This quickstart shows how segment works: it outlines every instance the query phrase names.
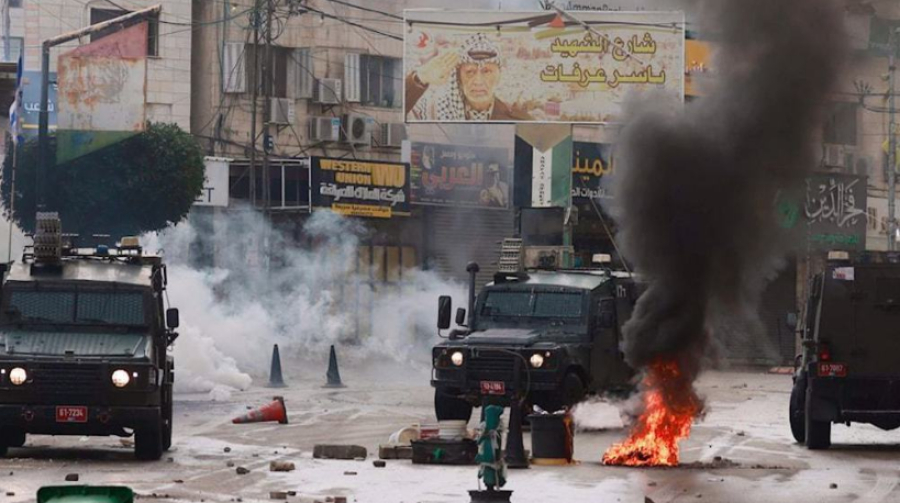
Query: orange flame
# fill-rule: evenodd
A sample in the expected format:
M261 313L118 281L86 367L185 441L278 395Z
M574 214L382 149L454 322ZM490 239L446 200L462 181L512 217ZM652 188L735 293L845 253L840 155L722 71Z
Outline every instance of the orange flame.
M677 362L673 361L658 360L650 365L643 382L645 389L643 396L644 409L633 427L629 438L625 441L611 446L603 456L603 463L609 465L642 466L676 466L679 462L679 448L678 443L689 435L693 420L702 410L702 403L693 388L691 380L681 370Z

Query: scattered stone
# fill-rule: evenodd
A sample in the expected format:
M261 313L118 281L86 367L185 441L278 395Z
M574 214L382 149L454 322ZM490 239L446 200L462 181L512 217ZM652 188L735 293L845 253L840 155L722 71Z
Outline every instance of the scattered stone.
M382 468L386 467L386 462L382 460L374 460L373 463L374 467L378 468Z
M288 496L286 492L282 491L271 491L270 494L270 499L277 500L286 500Z
M347 503L347 498L342 496L335 496L333 501L335 502L333 503Z
M652 499L646 496L645 495L644 503L656 503Z
M331 459L350 460L367 457L367 451L365 447L354 445L324 445L320 444L314 446L313 457L316 459Z
M11 492L6 492L6 496L15 496L15 494L17 493L9 491Z
M79 481L79 474L75 473L71 473L73 474L67 474L65 477L65 481L71 482L75 482Z
M172 457L168 457L167 460L168 463L174 463L174 458Z
M270 471L275 472L289 472L295 470L295 465L293 462L283 461L271 461L269 467Z
M657 482L653 481L652 481L648 483L649 488L650 487L654 487L657 486Z
M835 483L831 483L829 486L830 489L837 489L838 487L839 486Z
M357 475L357 472L353 471L345 471L344 474L346 476L353 476Z
M235 466L235 463L232 461L228 461L226 464L227 467L231 468Z
M236 469L236 473L239 475L245 475L251 472L250 471L250 470L242 466L238 466Z
M723 458L720 456L715 456L714 458L714 462L721 462Z
M412 446L395 446L383 445L379 447L379 458L385 460L390 460L399 459L403 460L412 459Z
M698 498L702 498L702 494L698 494L697 493L696 498L700 499Z
M232 451L231 447L227 447L227 445L224 449L225 454L226 453L230 453Z
M259 457L259 454L258 453L254 453L252 456L252 457L257 458Z
M183 484L185 480L177 479L173 481L174 483L179 484Z
M745 432L743 431L739 431L735 434L740 437L744 437L745 436Z

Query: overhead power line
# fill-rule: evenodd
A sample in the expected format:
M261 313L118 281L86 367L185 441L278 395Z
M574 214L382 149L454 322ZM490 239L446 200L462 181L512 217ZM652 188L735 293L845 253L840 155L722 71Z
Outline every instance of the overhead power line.
M363 29L372 33L399 41L403 41L403 37L398 35L381 31L349 20L340 16L333 15L320 10L315 9L307 6L304 8L311 12L317 13L326 18L337 20L351 26Z
M403 17L391 13L383 12L373 9L355 4L341 0L328 0L329 2L346 6L352 8L381 15L387 17L398 20L403 21L404 19Z

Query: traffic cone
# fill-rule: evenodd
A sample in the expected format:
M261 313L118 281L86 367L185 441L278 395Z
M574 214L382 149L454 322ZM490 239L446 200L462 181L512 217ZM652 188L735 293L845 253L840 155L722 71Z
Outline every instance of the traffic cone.
M286 408L282 397L274 397L274 401L262 407L251 411L244 415L237 417L232 420L232 424L239 424L276 421L281 424L287 424L288 420L286 412Z
M339 371L335 348L332 344L330 351L329 364L326 376L327 376L327 384L323 387L330 388L341 388L345 387L342 382Z
M270 372L270 379L268 385L271 388L278 388L287 387L283 379L280 358L279 348L276 343L273 348Z

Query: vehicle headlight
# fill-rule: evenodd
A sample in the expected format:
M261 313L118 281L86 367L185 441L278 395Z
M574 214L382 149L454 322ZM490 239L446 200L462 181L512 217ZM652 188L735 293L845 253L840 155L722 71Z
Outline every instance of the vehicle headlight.
M543 366L545 360L543 355L539 353L534 353L530 358L530 363L533 368L539 368Z
M28 375L24 368L16 367L11 370L9 374L9 378L11 383L18 386L23 384L27 381Z
M460 351L456 351L451 354L451 361L454 365L458 367L463 365L464 361L464 356L462 352Z
M113 372L111 377L112 381L115 386L120 388L124 387L129 384L131 378L130 377L128 372L122 369L118 369Z

